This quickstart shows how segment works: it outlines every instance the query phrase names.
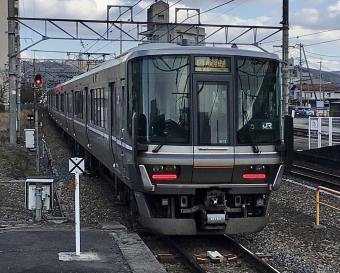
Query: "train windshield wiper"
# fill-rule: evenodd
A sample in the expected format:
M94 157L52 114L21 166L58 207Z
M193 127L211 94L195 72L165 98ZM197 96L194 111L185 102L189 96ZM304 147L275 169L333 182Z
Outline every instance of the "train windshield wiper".
M249 133L252 146L254 154L255 153L259 153L259 149L255 140L254 137L253 133L254 129L254 125L252 124L248 124L248 129Z
M259 149L256 142L253 134L254 130L254 125L248 122L250 121L248 115L246 111L243 111L243 118L246 123L247 128L248 126L248 131L250 138L251 143L253 150L254 153L259 153Z
M253 134L254 130L254 125L250 123L250 120L244 104L245 102L243 97L245 96L245 97L249 96L247 93L242 91L242 108L243 126L247 125L246 126L248 127L248 131L250 138L251 143L253 150L254 153L259 153L259 149L256 142ZM241 82L242 84L242 81Z
M155 148L151 151L154 153L158 153L159 150L166 144L167 144L168 140L167 138Z

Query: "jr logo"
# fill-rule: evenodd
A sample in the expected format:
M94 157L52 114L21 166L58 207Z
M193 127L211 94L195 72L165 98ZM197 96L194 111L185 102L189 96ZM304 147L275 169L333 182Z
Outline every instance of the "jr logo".
M262 125L262 129L265 130L272 130L273 128L272 127L272 123L270 122L263 122Z

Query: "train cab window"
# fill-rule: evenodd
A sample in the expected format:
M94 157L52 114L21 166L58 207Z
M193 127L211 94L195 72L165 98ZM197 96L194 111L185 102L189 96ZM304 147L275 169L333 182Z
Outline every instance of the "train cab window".
M239 144L270 143L280 141L280 117L281 119L280 99L281 95L280 90L279 62L274 61L261 58L239 57L237 62L238 96L238 100L237 104L239 107L238 111L237 132L237 139Z
M189 143L190 139L190 118L189 116L190 110L189 81L190 80L188 56L155 56L139 58L130 61L128 65L128 116L127 120L130 133L131 134L131 118L134 112L138 114L139 118L139 126L138 141L142 143L165 143L170 145L172 143Z

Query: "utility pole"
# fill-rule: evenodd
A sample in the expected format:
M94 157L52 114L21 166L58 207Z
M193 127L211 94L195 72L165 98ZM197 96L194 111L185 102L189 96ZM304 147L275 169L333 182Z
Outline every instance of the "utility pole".
M299 68L300 72L299 70L300 74L299 72L300 76L299 74L300 82L300 88L299 101L301 104L302 98L302 45L301 43L299 44L300 50L300 57Z
M310 71L308 63L304 49L303 44L301 47L303 51L306 64L308 73L309 75L310 80L312 85L313 93L315 97L316 107L318 107L317 104L317 98L315 90L315 88L312 77Z
M16 80L16 56L15 37L16 33L15 32L15 22L13 19L8 19L8 41L9 73L9 124L10 132L9 130L10 138L10 144L16 144L16 97L17 99L16 91L17 87ZM8 16L11 18L15 18L15 13L14 0L8 0Z
M20 133L21 113L21 79L22 81L21 72L21 61L20 57L21 56L17 57L17 78L16 87L17 92L16 101L16 112L17 124L16 128L17 138L21 139L20 138ZM19 24L17 29L18 31L17 39L16 43L17 51L18 53L20 50L20 43L19 28Z
M320 100L323 100L322 91L321 80L322 76L321 78L321 73L322 59L321 59L319 63L320 63L319 79L319 96Z
M288 115L289 90L288 81L288 76L289 72L288 69L289 47L289 0L283 0L283 18L282 22L281 22L283 26L282 37L282 58L283 62L282 73L282 83L283 103L283 110L285 115Z

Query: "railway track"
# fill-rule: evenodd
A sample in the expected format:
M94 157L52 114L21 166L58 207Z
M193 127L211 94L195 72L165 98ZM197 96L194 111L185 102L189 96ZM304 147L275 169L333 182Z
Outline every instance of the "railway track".
M309 129L301 128L294 128L293 130L294 136L305 137L307 138L309 134ZM338 142L340 141L340 133L332 131L332 140ZM313 139L317 139L318 137L318 132L314 130L311 130L310 133L311 138ZM321 135L321 139L323 140L327 140L329 139L329 135L328 132L322 132Z
M222 236L164 236L158 237L148 235L146 240L143 239L158 259L166 268L170 272L189 272L198 273L217 272L222 273L226 272L273 273L280 272L274 268L258 255L268 259L271 256L262 253L257 255L253 253L227 235ZM157 241L157 247L155 243ZM146 238L145 236L141 237Z
M338 190L340 189L340 176L322 171L309 168L304 166L300 166L295 164L293 164L291 174L300 178L304 179L313 183L318 184L318 186L323 186Z

